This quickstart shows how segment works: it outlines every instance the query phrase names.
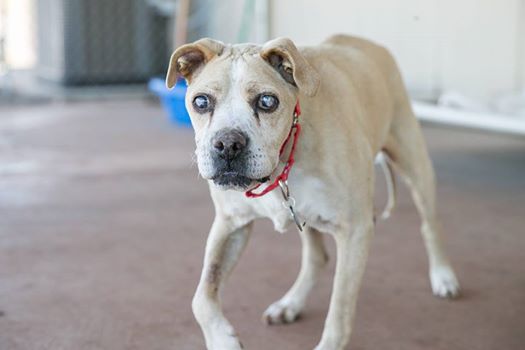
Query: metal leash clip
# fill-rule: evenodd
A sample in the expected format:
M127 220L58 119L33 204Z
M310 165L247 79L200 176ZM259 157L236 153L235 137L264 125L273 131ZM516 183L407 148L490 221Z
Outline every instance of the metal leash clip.
M299 220L299 219L296 214L294 208L296 203L294 197L291 197L290 194L289 187L287 181L278 181L279 185L283 199L282 203L283 207L289 210L291 218L293 219L298 229L302 232L306 223L305 221L302 225Z

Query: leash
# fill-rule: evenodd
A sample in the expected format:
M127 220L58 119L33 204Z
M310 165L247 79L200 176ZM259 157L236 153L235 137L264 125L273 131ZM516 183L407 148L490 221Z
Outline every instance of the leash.
M255 190L261 186L261 184L256 185L255 187L245 192L245 195L249 198L254 198L261 197L278 187L280 187L283 200L282 205L290 211L290 215L294 221L299 230L302 231L305 223L301 224L294 210L295 204L295 199L290 194L287 180L292 167L295 162L294 154L296 149L297 142L301 131L301 126L299 123L299 118L301 111L299 101L297 101L294 109L292 126L287 137L282 145L279 154L281 157L293 133L293 142L288 159L282 171L270 185L260 192L256 193Z

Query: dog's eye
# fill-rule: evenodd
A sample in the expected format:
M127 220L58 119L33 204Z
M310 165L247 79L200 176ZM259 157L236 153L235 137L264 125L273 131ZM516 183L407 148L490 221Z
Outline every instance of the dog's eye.
M211 107L210 98L206 95L197 95L193 100L193 105L195 109L199 112L204 112L208 111Z
M278 107L279 101L276 96L270 95L261 95L258 100L257 104L257 108L265 112L272 112Z

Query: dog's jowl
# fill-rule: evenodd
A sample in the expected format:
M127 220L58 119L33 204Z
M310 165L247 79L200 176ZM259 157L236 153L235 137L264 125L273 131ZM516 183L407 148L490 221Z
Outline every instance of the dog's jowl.
M276 230L283 231L292 223L298 227L303 247L302 267L296 281L283 297L268 307L262 318L269 324L292 322L296 320L327 259L322 237L327 233L336 241L337 258L331 300L322 336L315 350L345 349L350 337L356 301L374 229L373 195L374 191L374 159L380 159L389 178L389 194L394 195L391 169L406 179L422 221L421 231L428 255L430 282L433 293L440 297L455 297L460 287L441 245L436 211L434 174L419 124L414 115L396 63L383 47L359 38L337 35L314 47L297 47L290 39L278 38L261 46L250 44L227 45L209 38L179 47L172 55L167 76L167 87L172 87L180 75L188 84L186 103L194 129L199 173L208 183L216 214L209 234L200 281L193 300L193 312L202 329L208 350L237 350L242 348L233 327L222 313L219 293L248 240L254 219L271 218Z

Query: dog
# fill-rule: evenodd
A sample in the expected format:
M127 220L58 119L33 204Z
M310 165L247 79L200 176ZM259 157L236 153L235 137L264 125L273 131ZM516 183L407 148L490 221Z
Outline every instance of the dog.
M388 174L391 168L406 180L422 221L421 230L429 260L429 272L432 292L439 297L455 297L459 291L458 281L440 242L440 228L436 217L434 172L419 124L413 113L403 81L394 59L385 48L364 39L336 34L317 46L299 48L288 38L277 38L262 45L248 44L229 45L207 38L180 47L172 54L166 78L167 87L172 88L180 76L188 83L185 101L195 133L197 163L200 174L208 183L216 214L207 241L201 278L192 302L192 310L203 332L207 348L215 350L236 350L243 349L233 327L222 313L219 295L223 285L246 245L255 219L269 217L277 231L284 232L291 223L297 226L302 242L302 262L300 272L293 286L264 312L263 319L269 324L288 323L296 320L327 259L322 235L331 235L336 243L337 259L331 299L321 339L314 350L336 350L345 348L350 338L356 302L374 229L374 160L378 157ZM390 200L385 217L393 205Z

